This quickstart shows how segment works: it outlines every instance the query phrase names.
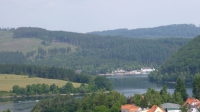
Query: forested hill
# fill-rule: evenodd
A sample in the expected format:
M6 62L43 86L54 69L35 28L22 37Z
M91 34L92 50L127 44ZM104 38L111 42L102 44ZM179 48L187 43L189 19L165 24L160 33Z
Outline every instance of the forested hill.
M158 72L155 72L149 75L149 77L151 80L162 81L176 81L177 77L179 77L179 76L186 79L186 82L191 82L195 74L200 73L200 35L190 41L185 45L179 49L176 53L163 64Z
M101 36L90 34L85 34L69 32L61 31L49 31L45 29L28 27L23 27L9 31L0 31L0 51L5 51L0 53L1 58L0 63L9 64L7 63L17 64L21 63L25 64L29 64L45 66L52 66L57 67L70 68L76 70L82 70L90 74L96 74L110 72L118 68L128 70L140 69L141 67L145 67L147 66L155 68L159 66L170 56L175 52L182 46L186 44L190 39L186 38L156 38L152 39L136 38L131 38L119 36ZM11 54L19 54L21 55L12 56L11 59L6 59ZM19 61L15 62L10 60L19 60ZM25 59L21 60L18 59Z
M195 25L191 24L173 24L175 25L159 26L160 27L147 28L131 29L132 30L124 29L118 29L114 30L100 31L90 32L90 34L95 34L105 36L117 36L134 37L152 38L159 37L180 37L191 38L195 37L200 34L200 27L196 27Z

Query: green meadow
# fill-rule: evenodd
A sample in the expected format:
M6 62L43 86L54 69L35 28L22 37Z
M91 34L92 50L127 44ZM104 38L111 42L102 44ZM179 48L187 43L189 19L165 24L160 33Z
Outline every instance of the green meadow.
M24 75L7 74L6 74L0 74L0 91L9 91L13 89L11 88L15 85L19 85L21 87L26 87L26 85L36 84L40 83L41 84L45 83L44 84L52 85L50 84L55 84L59 86L60 87L61 87L67 83L67 81L60 80L54 79L36 78L38 77L29 78L28 76ZM75 88L80 86L80 83L76 83L72 82L72 83Z

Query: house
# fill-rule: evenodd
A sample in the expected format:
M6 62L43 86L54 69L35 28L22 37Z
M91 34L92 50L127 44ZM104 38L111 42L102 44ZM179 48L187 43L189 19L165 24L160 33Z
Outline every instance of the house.
M185 106L189 108L199 108L200 106L200 101L197 99L190 97L185 101L184 106Z
M167 112L181 112L180 108L182 107L178 104L170 103L163 103L165 104L161 104L161 107Z
M127 105L122 105L121 108L121 112L135 112L143 110L140 108L142 107L137 106L133 104L125 104Z
M152 109L150 109L146 112L167 112L162 108L158 107L157 105L154 105L150 108Z
M143 67L145 68L141 68L141 72L144 73L149 73L153 71L155 71L155 69L153 68L147 67Z

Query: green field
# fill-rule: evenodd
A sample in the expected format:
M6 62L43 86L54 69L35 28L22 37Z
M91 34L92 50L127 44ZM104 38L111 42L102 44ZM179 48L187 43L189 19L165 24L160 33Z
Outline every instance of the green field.
M74 49L78 47L65 43L57 42L55 42L53 41L51 45L52 46L45 46L41 44L42 40L41 39L33 38L11 38L13 37L13 33L8 31L0 31L0 51L20 51L24 53L24 54L31 51L38 51L36 50L40 47L47 50L49 49L56 48L64 48L71 47L72 52L76 50Z
M21 87L26 87L26 85L36 84L40 83L40 84L44 83L50 85L54 83L55 84L59 86L60 87L66 84L68 82L66 81L54 79L37 78L36 77L32 78L27 77L29 76L22 75L6 74L0 74L0 91L9 91L13 89L11 88L15 85L19 85ZM75 87L79 87L80 85L80 83L73 83L74 88Z

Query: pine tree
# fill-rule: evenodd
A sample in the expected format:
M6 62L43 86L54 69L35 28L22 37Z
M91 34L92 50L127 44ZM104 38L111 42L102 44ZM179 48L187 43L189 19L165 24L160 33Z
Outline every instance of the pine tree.
M193 97L194 97L198 99L200 99L200 76L198 75L199 76L195 76L193 83Z
M175 91L174 94L177 94L175 93L180 92L182 97L184 101L188 98L188 96L185 85L184 80L182 78L178 77L175 87Z
M148 102L146 98L144 97L140 104L140 106L143 110L143 108L147 108L148 106Z
M164 85L160 92L160 94L162 98L162 103L166 103L167 102L169 98L168 97L167 89L166 85Z
M184 102L180 92L175 92L173 96L174 100L174 104L175 103L182 105L183 105Z

